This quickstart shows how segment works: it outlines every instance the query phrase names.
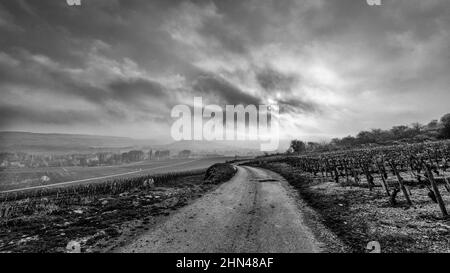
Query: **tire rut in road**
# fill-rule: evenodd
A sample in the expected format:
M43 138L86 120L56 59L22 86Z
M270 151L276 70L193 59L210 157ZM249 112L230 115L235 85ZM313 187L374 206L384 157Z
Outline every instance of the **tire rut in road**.
M213 192L204 196L192 204L181 209L165 222L151 230L130 244L119 250L125 252L200 252L217 253L230 252L234 253L305 252L316 252L320 250L319 244L307 227L303 224L302 215L297 206L295 201L284 186L287 182L273 173L265 170L248 167L238 167L238 172L234 178L223 184Z

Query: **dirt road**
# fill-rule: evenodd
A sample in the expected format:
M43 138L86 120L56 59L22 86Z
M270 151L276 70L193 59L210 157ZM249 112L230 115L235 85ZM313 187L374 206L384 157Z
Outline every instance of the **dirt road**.
M309 229L305 226L302 213L298 208L296 202L286 181L276 174L265 170L248 167L237 167L238 171L234 178L228 182L223 184L213 192L206 195L199 199L194 203L181 209L166 221L156 226L143 235L121 248L114 250L118 252L188 252L192 253L199 252L213 253L228 252L264 253L277 252L289 253L304 252L320 252L320 244L314 237Z

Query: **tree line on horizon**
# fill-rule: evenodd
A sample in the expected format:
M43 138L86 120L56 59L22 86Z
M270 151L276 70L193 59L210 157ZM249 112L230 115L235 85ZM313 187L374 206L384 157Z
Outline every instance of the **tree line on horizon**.
M450 113L448 113L439 120L431 120L428 124L424 125L417 122L410 125L403 125L395 126L387 130L377 129L373 129L369 131L361 131L355 136L349 136L341 138L333 138L329 143L305 142L298 140L292 140L288 152L291 153L299 153L309 151L326 151L340 149L345 149L357 147L362 147L374 145L387 145L405 142L410 143L441 140L446 139L450 139Z

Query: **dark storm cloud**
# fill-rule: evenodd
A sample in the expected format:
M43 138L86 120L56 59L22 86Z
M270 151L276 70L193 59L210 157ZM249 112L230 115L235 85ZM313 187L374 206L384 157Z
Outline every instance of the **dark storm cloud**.
M36 108L28 106L8 105L0 105L0 129L1 129L14 123L29 123L29 122L41 124L66 125L93 124L98 124L100 123L98 119L94 118L97 114L92 112L68 110L51 110L44 108Z
M321 110L319 105L313 102L304 101L296 98L289 98L291 99L279 100L278 103L280 106L280 113L301 114L310 114L319 113Z
M282 1L270 0L218 1L112 0L83 1L81 7L68 7L65 0L0 0L0 94L2 98L2 123L16 129L26 130L27 124L70 124L69 115L78 124L100 124L106 120L116 121L118 130L126 131L133 122L149 121L167 123L170 107L198 94L217 104L258 104L276 100L293 121L308 115L304 128L320 127L329 134L345 134L362 129L367 124L379 127L408 122L408 115L426 120L437 117L447 110L450 62L450 3L445 0L384 0L381 7L369 7L365 0L322 0ZM335 124L342 124L352 116L357 116L358 120L344 128ZM94 112L88 120L83 111Z
M113 46L109 53L109 58L114 59L126 56L144 64L149 60L155 65L178 64L172 51L169 35L159 28L164 19L164 15L177 1L156 1L128 0L123 1L111 0L84 1L83 5L78 8L69 7L65 1L46 0L36 1L22 0L20 1L1 1L2 9L12 15L12 23L25 30L21 32L9 31L2 32L1 48L8 51L17 47L25 48L33 54L39 53L50 57L56 61L63 63L81 66L85 63L83 54L88 51L93 41L97 39Z
M219 103L224 103L232 105L236 105L240 104L247 105L251 104L256 105L260 104L260 99L254 96L248 94L238 88L225 80L219 77L212 75L205 76L201 76L196 79L193 84L193 88L194 92L200 92L201 94L210 95L216 98Z
M161 84L147 79L137 78L129 78L108 80L104 86L96 86L62 69L61 65L53 62L49 59L42 56L34 56L24 51L14 56L10 56L3 53L0 57L0 86L3 94L14 98L10 101L4 99L2 109L4 114L2 121L3 129L5 125L22 124L27 120L32 123L51 124L55 125L59 124L64 125L75 123L79 124L84 122L91 124L112 120L116 122L121 121L127 121L130 117L130 113L135 112L147 113L148 119L163 112L168 115L167 105L170 101L170 94ZM69 108L73 99L81 100L95 107L97 111L88 115L84 109L75 108L66 110L52 109L54 105L51 100L39 108L35 108L31 106L37 103L34 99L36 93L50 96L55 99L64 100ZM146 100L158 101L162 108L156 108L145 104ZM22 99L17 103L18 94L24 94L33 98L30 100ZM23 73L14 73L19 70Z
M287 75L275 70L271 68L265 68L258 72L257 73L257 80L260 85L264 90L269 91L290 91L294 85L298 80L297 76L291 75Z
M144 79L134 78L123 80L117 80L109 84L110 89L113 91L111 95L116 99L125 101L130 100L137 100L144 99L150 97L154 99L163 99L168 95L168 91L160 84L156 82Z
M216 17L212 18L206 18L203 24L199 27L198 32L201 36L207 39L212 39L216 41L226 50L233 53L240 54L246 54L248 49L247 46L250 42L249 40L248 33L240 27L230 20L232 19L228 17ZM217 12L221 12L220 8Z

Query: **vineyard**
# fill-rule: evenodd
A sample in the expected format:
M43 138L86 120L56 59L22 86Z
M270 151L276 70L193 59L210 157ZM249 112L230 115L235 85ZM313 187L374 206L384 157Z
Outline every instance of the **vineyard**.
M107 181L113 179L126 179L151 174L173 172L180 172L198 169L204 169L216 163L224 162L226 158L206 158L204 159L176 159L157 161L159 160L150 160L139 162L114 166L109 166L81 167L77 166L65 167L47 167L25 168L8 168L0 170L0 191L4 191L15 190L30 187L36 187L54 184L64 183L82 180L86 183L89 179L96 183Z
M429 144L420 144L396 146L318 154L309 156L291 157L285 159L286 163L316 178L329 179L341 185L367 187L370 191L379 186L390 199L392 205L396 205L398 192L402 193L408 206L413 206L413 201L408 187L427 187L429 198L438 205L444 217L449 215L441 195L442 188L450 194L450 142L440 142Z
M45 206L45 204L50 202L54 205L59 206L64 206L76 204L80 204L83 199L94 199L99 196L104 195L116 195L131 190L144 190L155 185L160 185L181 177L199 175L204 173L204 170L197 170L197 171L152 175L126 179L120 179L108 181L101 183L91 183L72 187L50 188L44 188L27 191L8 193L0 195L0 218L7 219L19 215L36 212L40 208Z
M306 201L322 215L323 221L356 251L361 251L367 242L375 239L385 244L392 252L417 251L437 251L430 248L442 245L441 251L449 251L450 235L449 215L450 203L450 141L443 141L420 144L411 144L339 151L323 153L311 153L295 156L262 157L250 163L280 173L295 187Z
M130 233L136 233L137 229L153 221L155 217L168 215L171 211L185 205L192 199L198 197L218 184L231 178L236 170L227 164L215 164L206 170L202 170L142 176L133 178L117 179L100 183L95 183L57 188L37 189L27 191L8 193L0 195L0 251L31 252L65 251L66 244L71 240L78 240L85 245L92 245L102 239L112 239L123 233L122 225L131 221L138 221L138 228L133 227Z

